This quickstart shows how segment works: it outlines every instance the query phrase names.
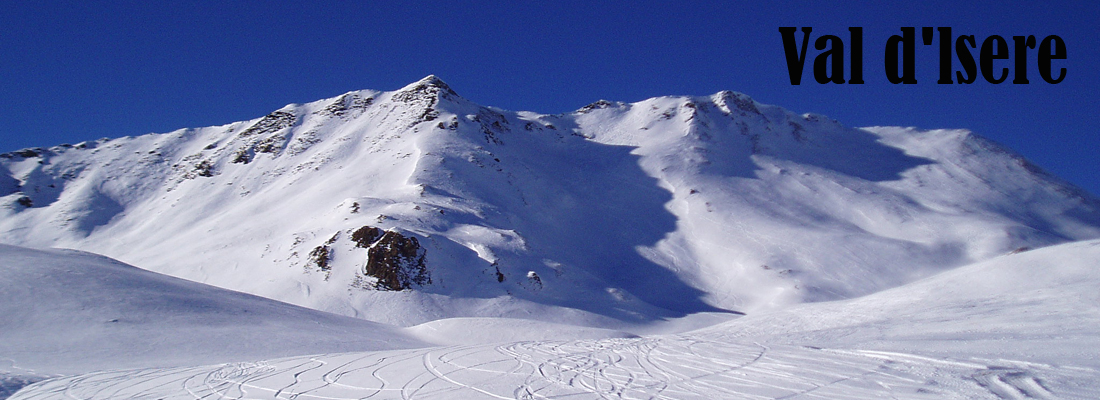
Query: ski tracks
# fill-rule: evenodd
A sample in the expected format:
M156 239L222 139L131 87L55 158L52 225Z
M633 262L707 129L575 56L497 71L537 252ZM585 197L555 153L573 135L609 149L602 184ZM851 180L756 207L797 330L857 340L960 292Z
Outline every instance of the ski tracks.
M1090 387L1099 379L1096 370L1005 361L952 361L900 353L737 342L726 338L681 335L638 338L565 341L532 341L493 345L479 345L296 357L264 362L201 367L102 372L39 382L16 394L12 399L276 399L295 400L318 399L708 399L721 398L766 399L1002 399L1100 398L1100 393Z

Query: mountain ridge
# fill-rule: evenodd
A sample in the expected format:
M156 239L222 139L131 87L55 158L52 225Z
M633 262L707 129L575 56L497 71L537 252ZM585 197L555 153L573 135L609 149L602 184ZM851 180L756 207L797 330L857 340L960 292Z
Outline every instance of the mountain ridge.
M290 104L261 118L216 126L0 154L0 242L19 245L72 247L101 253L150 270L341 314L406 326L443 317L507 316L605 326L714 310L755 311L800 302L850 298L893 287L933 273L1023 248L1100 237L1100 201L1043 171L1012 152L966 131L881 127L853 129L820 115L793 113L727 90L710 96L667 96L630 103L598 101L570 113L549 115L484 107L464 99L438 77L430 76L392 92L361 90L310 103ZM377 290L378 277L365 273L374 265L388 265L394 274L417 264L418 256L432 284L409 284L404 291ZM369 228L391 233L386 252L352 236Z

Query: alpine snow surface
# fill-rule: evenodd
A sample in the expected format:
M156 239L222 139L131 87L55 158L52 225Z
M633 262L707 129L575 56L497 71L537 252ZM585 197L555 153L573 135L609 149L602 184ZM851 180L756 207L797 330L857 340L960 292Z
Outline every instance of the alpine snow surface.
M1095 397L1095 356L1080 349L1095 348L1097 299L1084 288L1097 283L1100 200L970 131L891 127L849 128L821 115L793 113L737 93L660 97L633 103L598 101L571 113L549 115L479 106L432 75L393 92L364 90L306 104L291 104L261 118L211 127L0 153L0 243L33 248L60 247L101 254L119 261L68 251L4 247L5 291L44 285L49 294L5 297L12 343L2 349L13 388L47 376L114 370L48 381L19 392L23 397L309 397L449 398L487 397L796 398ZM162 333L166 362L154 365L123 339L144 329ZM196 339L214 332L237 337L228 351ZM270 337L255 333L256 323L284 326ZM173 287L170 296L139 287ZM110 348L92 356L91 340ZM277 302L355 318L345 319Z
M857 299L807 305L749 316L699 330L674 335L578 340L536 340L387 351L315 355L194 367L108 371L44 381L17 393L13 399L238 398L307 399L454 399L613 398L687 399L743 398L748 399L1092 399L1100 396L1100 361L1097 357L1100 295L1095 289L1100 282L1100 240L1067 244L998 258L957 269L915 283Z

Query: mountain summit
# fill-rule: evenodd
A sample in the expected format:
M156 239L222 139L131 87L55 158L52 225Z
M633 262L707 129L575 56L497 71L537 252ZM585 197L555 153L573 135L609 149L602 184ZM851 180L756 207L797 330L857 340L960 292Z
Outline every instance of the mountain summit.
M882 127L854 129L819 115L793 113L730 91L700 97L670 96L629 103L599 101L567 114L548 115L483 107L464 99L439 78L432 75L393 92L362 90L311 103L288 105L260 118L219 126L0 153L0 243L38 247L69 247L104 254L146 269L331 312L403 325L456 316L504 316L607 325L709 311L751 312L793 303L850 298L897 286L945 269L1050 244L1100 237L1100 200L1042 171L1013 152L967 131Z

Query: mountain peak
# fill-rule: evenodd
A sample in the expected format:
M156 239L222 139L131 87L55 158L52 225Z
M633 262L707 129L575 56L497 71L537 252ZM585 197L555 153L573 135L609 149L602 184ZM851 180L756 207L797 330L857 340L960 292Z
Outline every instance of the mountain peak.
M418 83L430 84L435 85L441 85L446 86L446 83L440 78L434 74L430 74L417 82Z
M834 300L860 296L950 268L1027 247L1100 237L1100 200L1077 195L1006 152L951 131L921 131L898 128L853 129L814 115L799 115L731 91L705 96L664 96L633 103L598 101L576 113L550 115L485 108L462 98L432 74L395 91L355 91L336 98L284 108L260 119L213 127L118 139L107 145L77 144L71 150L31 149L0 156L0 242L39 247L69 247L93 250L154 270L322 309L392 323L417 324L434 317L525 315L526 310L558 310L539 318L584 314L628 321L720 308L749 312L804 301ZM456 298L455 306L407 299ZM384 241L379 234L401 232Z
M443 93L444 95L459 96L450 86L437 76L433 75L429 75L415 82L411 83L400 89L396 92L403 93L427 93L433 94Z

